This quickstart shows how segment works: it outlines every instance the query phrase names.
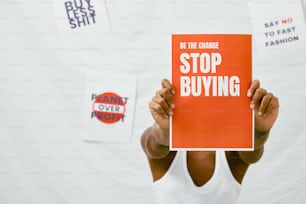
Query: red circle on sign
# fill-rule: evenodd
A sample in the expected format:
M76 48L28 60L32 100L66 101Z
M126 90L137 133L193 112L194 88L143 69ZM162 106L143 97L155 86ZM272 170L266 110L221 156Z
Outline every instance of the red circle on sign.
M125 115L124 115L126 110L125 103L122 97L115 93L111 92L107 92L100 94L94 101L92 108L93 112L95 113L95 117L100 121L107 124L112 124L124 119Z

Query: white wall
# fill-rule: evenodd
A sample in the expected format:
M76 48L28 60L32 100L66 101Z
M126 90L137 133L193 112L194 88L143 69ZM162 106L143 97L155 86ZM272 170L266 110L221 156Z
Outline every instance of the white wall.
M181 0L106 0L112 33L111 41L108 34L85 39L81 36L71 39L60 34L54 13L52 0L31 0L23 1L1 0L0 5L0 204L46 204L94 204L98 203L133 204L153 203L150 173L146 159L140 147L139 139L141 134L152 122L147 104L160 85L160 79L170 76L170 33L251 33L251 28L247 1L241 0L204 1L196 0L185 1ZM255 62L254 67L254 78L260 78L263 85L280 98L280 113L267 144L265 154L260 162L250 167L244 182L239 203L255 204L259 203L272 204L302 203L306 198L306 161L304 157L304 150L306 143L305 114L306 110L305 71L306 65L302 64L280 68L275 66L266 67ZM80 119L87 74L102 74L109 71L138 75L136 110L132 137L129 143L122 144L90 143L83 141Z

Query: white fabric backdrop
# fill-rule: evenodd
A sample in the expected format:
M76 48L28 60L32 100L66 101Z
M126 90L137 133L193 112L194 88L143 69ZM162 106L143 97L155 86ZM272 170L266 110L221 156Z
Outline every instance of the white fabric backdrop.
M0 0L0 204L65 204L93 204L100 203L123 204L153 204L153 194L151 186L151 177L146 159L141 149L139 140L141 134L152 122L147 104L160 85L160 79L170 76L170 33L251 33L251 28L247 1L241 0L204 1L196 0L185 1L181 0L105 0L112 34L84 38L77 36L72 39L61 35L56 23L52 0L32 0L22 1ZM279 118L271 133L264 156L260 162L250 167L244 182L239 203L256 204L260 203L271 204L303 203L306 199L306 161L304 156L306 141L306 91L304 90L306 78L306 64L300 64L284 67L271 66L267 67L257 64L255 55L254 64L254 78L259 78L264 86L279 96L281 108ZM138 75L136 109L132 136L130 142L123 144L89 143L83 141L81 115L86 82L85 74L101 75L110 71ZM302 3L306 8L306 0Z

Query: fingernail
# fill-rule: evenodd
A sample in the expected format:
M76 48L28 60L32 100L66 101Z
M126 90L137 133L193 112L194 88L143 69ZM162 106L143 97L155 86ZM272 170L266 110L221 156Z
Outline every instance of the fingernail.
M251 97L252 96L252 92L250 91L248 91L247 94L248 97Z
M251 110L252 109L256 108L255 107L255 106L252 102L250 105Z
M258 112L258 115L261 116L262 116L263 113L262 112Z

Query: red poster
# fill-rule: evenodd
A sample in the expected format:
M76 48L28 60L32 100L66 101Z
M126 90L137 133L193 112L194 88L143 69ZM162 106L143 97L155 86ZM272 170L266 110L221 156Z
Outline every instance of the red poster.
M192 150L211 150L215 149L238 150L253 150L253 113L250 107L251 100L247 95L247 91L251 83L252 77L252 35L231 34L175 34L172 37L172 83L175 89L174 101L175 105L174 114L171 120L170 149L173 150L183 149Z

